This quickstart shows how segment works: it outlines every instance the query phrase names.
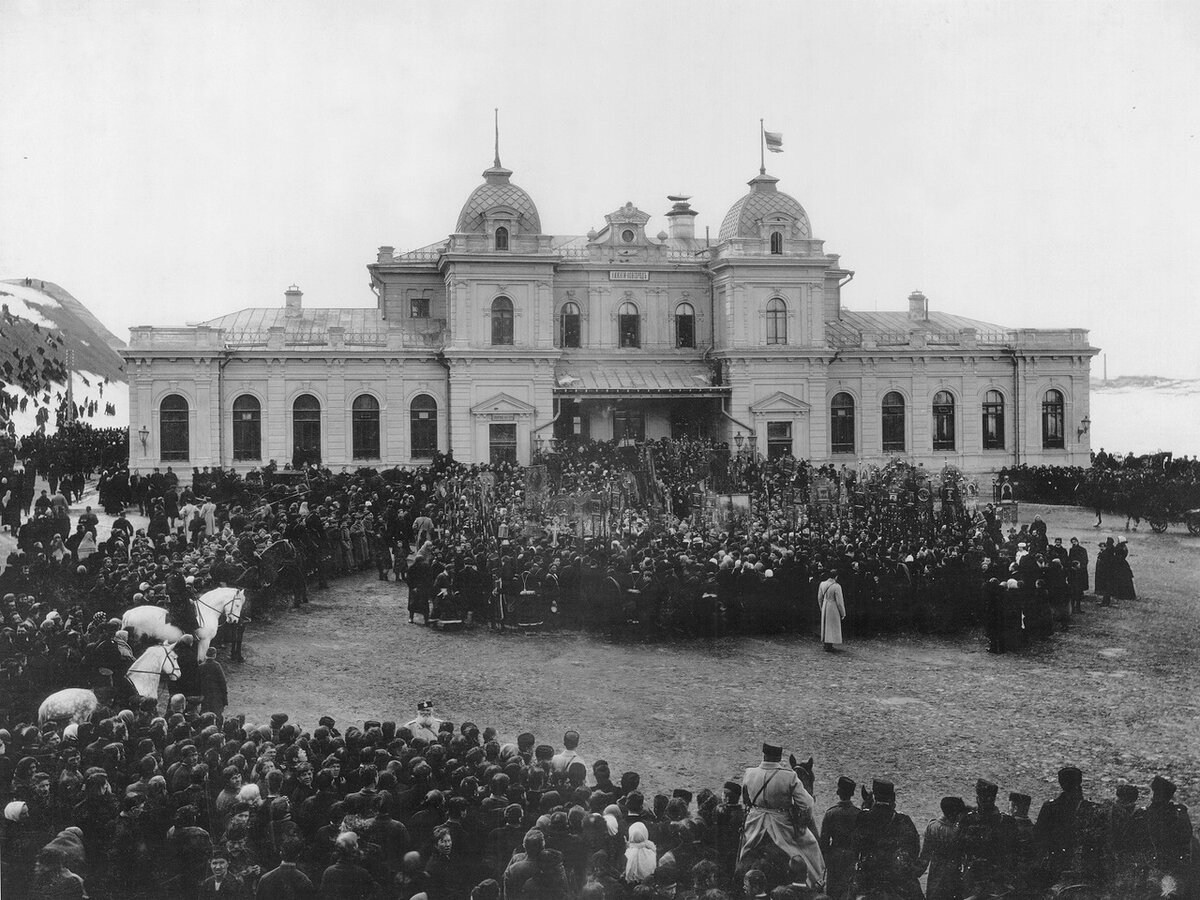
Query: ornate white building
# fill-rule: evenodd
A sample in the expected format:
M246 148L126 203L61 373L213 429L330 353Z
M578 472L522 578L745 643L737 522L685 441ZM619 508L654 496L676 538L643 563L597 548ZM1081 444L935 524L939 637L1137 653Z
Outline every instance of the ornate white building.
M864 313L842 308L841 290L853 276L816 238L804 208L762 170L726 215L715 242L697 239L689 198L671 197L666 230L648 234L650 215L627 203L605 216L605 227L582 236L545 235L535 202L497 157L460 211L453 235L408 253L383 245L368 268L377 303L367 308L305 308L299 288L289 287L282 307L248 308L183 328L134 327L125 355L130 381L131 467L256 466L306 457L330 466L420 464L439 450L471 463L505 455L527 464L538 441L574 434L598 439L702 435L817 461L883 460L896 454L937 467L949 462L974 472L1016 463L1087 464L1090 347L1086 330L1011 329L936 311L916 292L903 312Z

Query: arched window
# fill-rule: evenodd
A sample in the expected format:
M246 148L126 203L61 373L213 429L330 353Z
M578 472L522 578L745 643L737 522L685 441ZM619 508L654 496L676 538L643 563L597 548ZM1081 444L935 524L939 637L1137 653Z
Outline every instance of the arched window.
M513 323L514 317L512 300L502 296L497 298L492 302L491 311L491 345L513 345Z
M770 345L787 344L787 305L781 298L772 298L768 303L766 309L766 342Z
M781 255L783 252L783 236L781 232L773 231L770 236L770 253L773 255Z
M886 393L882 401L882 451L887 452L905 452L905 400L902 394L896 391Z
M1001 450L1005 448L1005 442L1004 409L1005 403L1003 394L996 390L989 390L985 394L982 406L982 422L983 450Z
M507 228L503 226L498 226L495 232L495 249L498 251L505 251L509 249L509 232Z
M623 302L618 309L619 347L624 348L640 348L640 317L636 305L631 302Z
M319 464L321 460L321 402L312 394L302 394L293 401L293 464L297 467L310 464Z
M1050 389L1044 395L1042 406L1042 444L1044 449L1063 449L1065 445L1065 412L1064 395L1060 390Z
M581 344L581 324L580 307L573 300L563 304L560 314L560 346L564 348L579 348Z
M354 459L377 459L381 458L380 447L380 406L378 400L370 394L360 394L352 403L352 454Z
M938 391L933 398L933 417L934 421L933 450L954 450L956 446L955 433L955 401L953 395L947 391Z
M676 307L675 314L676 348L692 348L696 347L695 336L695 320L694 309L690 303L682 302Z
M245 460L261 460L261 402L251 394L243 394L235 399L233 406L233 457L234 461Z
M185 398L177 394L171 394L162 399L160 406L160 459L165 460L183 461L189 459L190 438L189 419L189 405Z
M410 430L411 456L416 459L428 459L433 457L438 449L437 432L437 401L429 395L422 394L413 399L410 406Z
M855 404L854 399L848 392L840 392L832 398L830 409L831 417L831 448L833 453L855 453Z

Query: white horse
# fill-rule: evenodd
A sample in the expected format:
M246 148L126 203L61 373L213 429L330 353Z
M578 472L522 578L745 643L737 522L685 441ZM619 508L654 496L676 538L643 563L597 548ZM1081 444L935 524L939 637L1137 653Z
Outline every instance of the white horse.
M126 673L127 680L141 697L158 701L160 680L165 674L169 681L176 681L180 675L180 666L174 649L175 643L151 646L136 659Z
M222 615L235 624L240 621L245 601L245 591L235 588L214 588L192 601L199 626L194 633L197 645L197 660L203 661L207 649L215 635ZM125 613L122 619L122 627L130 632L130 636L143 636L166 643L177 643L185 633L178 627L167 622L167 609L158 606L145 605L132 608Z
M90 722L93 714L99 706L98 698L93 691L81 688L67 688L51 694L40 705L38 713L38 723L40 727L48 722L61 720L80 725Z

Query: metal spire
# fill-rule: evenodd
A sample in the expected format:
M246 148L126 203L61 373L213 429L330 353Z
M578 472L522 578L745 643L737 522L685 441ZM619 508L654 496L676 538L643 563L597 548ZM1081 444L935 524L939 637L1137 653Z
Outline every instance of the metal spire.
M494 108L495 124L495 149L494 168L501 168L501 163L499 155L498 117L498 108Z

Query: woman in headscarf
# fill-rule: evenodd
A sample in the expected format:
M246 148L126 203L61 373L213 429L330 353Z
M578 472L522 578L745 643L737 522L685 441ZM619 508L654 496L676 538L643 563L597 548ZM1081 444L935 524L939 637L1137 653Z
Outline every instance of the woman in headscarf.
M626 861L624 879L627 885L635 885L647 881L654 873L657 867L657 850L655 844L649 840L647 828L642 822L636 822L630 827L625 854Z

